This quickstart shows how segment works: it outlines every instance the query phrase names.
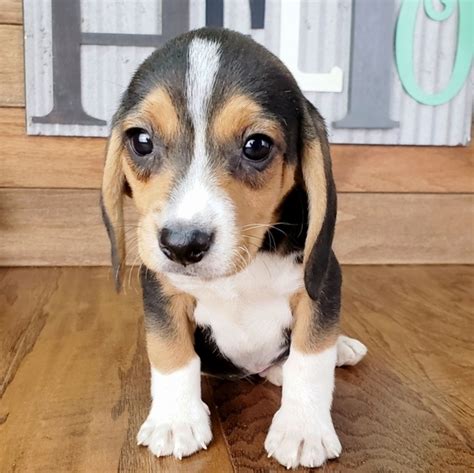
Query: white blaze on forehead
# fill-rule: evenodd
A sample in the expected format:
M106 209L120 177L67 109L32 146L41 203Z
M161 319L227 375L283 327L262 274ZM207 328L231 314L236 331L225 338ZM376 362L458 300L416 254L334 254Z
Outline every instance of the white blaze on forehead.
M193 127L194 133L194 139L191 164L184 179L175 191L173 196L175 217L180 220L192 221L196 218L200 219L207 216L216 203L216 190L208 162L208 154L206 148L206 134L208 119L209 100L213 90L216 77L219 68L220 56L220 47L218 43L201 38L194 38L191 42L188 49L188 62L186 82L186 92L187 106Z
M194 130L194 160L198 160L202 164L206 163L205 135L207 124L207 120L209 101L212 92L219 67L220 57L220 46L215 42L200 38L194 38L189 46L188 53L188 59L187 82L186 81L187 104Z
M231 268L238 235L233 205L225 191L220 187L213 170L206 145L206 136L209 117L210 102L220 64L220 45L213 41L201 38L194 38L188 46L188 64L186 74L186 102L194 134L194 140L190 165L183 178L173 190L169 204L161 217L159 226L164 227L183 223L192 227L207 229L215 234L213 245L204 260L197 264L204 275L212 276L225 274ZM162 265L166 267L167 261Z

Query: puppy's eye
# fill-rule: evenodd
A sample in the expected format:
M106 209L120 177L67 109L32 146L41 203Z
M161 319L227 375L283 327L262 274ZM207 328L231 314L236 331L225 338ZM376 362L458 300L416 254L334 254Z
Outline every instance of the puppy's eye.
M139 156L145 156L150 154L153 150L153 143L151 138L149 134L146 130L139 128L134 128L127 131L131 146L134 152Z
M271 150L272 146L272 141L268 136L261 134L256 134L250 136L246 141L243 148L243 152L244 156L250 160L255 161L261 161L265 159L269 154Z

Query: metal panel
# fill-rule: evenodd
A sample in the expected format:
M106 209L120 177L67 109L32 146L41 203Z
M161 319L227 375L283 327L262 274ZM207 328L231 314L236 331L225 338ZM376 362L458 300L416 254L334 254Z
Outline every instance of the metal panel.
M302 72L329 72L334 65L343 69L343 92L307 93L308 98L318 107L327 121L331 141L335 143L463 145L470 140L472 105L472 75L457 96L448 103L434 107L418 103L403 90L392 57L392 83L390 97L390 118L400 122L400 126L392 129L337 129L332 127L332 123L344 117L347 111L350 58L352 0L266 0L264 30L250 29L250 3L243 0L225 0L224 5L224 26L248 34L278 55L280 47L281 2L293 2L297 8L301 7L299 66ZM108 126L62 125L33 123L31 117L46 115L52 109L52 67L51 0L25 0L25 48L28 134L103 136L108 134ZM83 45L81 51L82 99L84 109L90 116L109 121L134 70L152 52L154 48ZM420 7L414 41L416 76L425 91L441 90L448 81L452 70L457 38L457 13L443 23L429 20ZM160 34L162 29L162 0L81 0L82 32ZM201 27L205 24L205 0L189 0L189 29ZM394 5L398 13L402 0L394 0Z

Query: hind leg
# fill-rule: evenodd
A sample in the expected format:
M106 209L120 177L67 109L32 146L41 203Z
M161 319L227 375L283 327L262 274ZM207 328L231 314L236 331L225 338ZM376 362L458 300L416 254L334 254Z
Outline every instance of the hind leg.
M337 361L336 366L340 367L347 365L352 366L356 364L366 355L367 351L366 346L359 341L355 339L343 335L339 335L337 342Z
M352 366L358 363L366 355L367 351L366 346L357 340L340 334L337 341L337 361L336 366L340 367L343 366ZM259 374L260 376L265 378L272 384L276 386L282 386L282 381L283 377L282 372L282 364L276 364Z
M283 383L283 378L282 363L278 363L263 371L265 372L259 373L259 376L263 377L273 385L281 387Z

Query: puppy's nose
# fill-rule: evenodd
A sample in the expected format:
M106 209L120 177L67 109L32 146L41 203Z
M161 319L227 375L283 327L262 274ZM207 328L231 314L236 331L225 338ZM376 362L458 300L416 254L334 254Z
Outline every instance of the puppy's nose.
M214 238L214 233L210 232L206 232L199 229L180 226L174 227L166 227L162 228L159 239L161 249L165 256L171 260L186 266L187 265L196 263L202 260L212 243Z

